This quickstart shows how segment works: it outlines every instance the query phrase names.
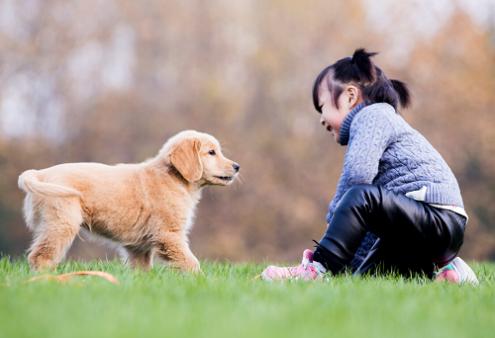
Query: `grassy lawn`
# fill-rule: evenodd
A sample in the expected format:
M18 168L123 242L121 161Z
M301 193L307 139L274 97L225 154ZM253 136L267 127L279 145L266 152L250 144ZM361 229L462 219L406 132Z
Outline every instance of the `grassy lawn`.
M306 283L302 282L268 283L252 278L262 270L263 265L203 262L204 276L186 276L159 265L149 272L133 271L117 262L66 263L59 267L58 273L89 269L110 272L118 278L120 286L95 277L79 277L64 284L53 281L25 282L33 276L24 260L12 262L5 258L0 260L0 338L31 337L85 337L233 337L414 337L495 337L495 264L473 264L481 283L478 288L435 283L422 279L407 280L396 278L367 279L348 277L332 278L326 281Z

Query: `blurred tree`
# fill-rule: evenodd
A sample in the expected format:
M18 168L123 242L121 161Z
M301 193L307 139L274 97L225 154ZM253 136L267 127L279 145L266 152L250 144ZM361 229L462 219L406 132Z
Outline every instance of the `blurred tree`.
M47 167L61 162L92 161L111 163L140 161L155 155L167 138L183 129L196 129L212 133L220 139L228 155L241 164L242 181L229 188L205 190L192 235L192 245L199 257L240 260L294 260L325 230L324 217L341 169L344 148L337 146L319 125L319 115L312 109L311 90L313 79L323 67L361 47L381 51L376 60L390 77L405 80L414 92L413 108L402 112L406 119L429 138L445 157L459 178L470 220L463 256L484 259L495 257L494 211L491 207L495 193L494 126L495 76L493 23L482 25L457 2L443 3L449 9L439 22L427 20L443 9L416 6L410 14L411 6L396 2L338 1L311 0L306 2L245 0L237 1L216 0L208 2L193 0L177 2L158 0L139 2L129 0L69 2L60 0L40 1L17 1L5 0L0 6L0 251L18 256L27 248L29 237L21 216L22 194L17 188L17 176L25 169ZM99 247L78 243L70 253L77 257L100 257L106 253Z

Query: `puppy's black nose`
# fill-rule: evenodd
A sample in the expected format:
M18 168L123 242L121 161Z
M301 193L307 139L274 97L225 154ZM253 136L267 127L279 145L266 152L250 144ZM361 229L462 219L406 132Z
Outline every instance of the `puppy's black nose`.
M239 171L240 167L240 165L236 163L232 164L233 169L237 172Z

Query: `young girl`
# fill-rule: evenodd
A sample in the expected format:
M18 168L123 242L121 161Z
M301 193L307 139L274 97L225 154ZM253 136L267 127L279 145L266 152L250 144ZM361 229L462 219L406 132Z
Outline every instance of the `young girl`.
M408 276L419 273L442 280L460 283L466 282L477 284L476 275L463 260L456 256L462 244L467 217L457 181L451 170L441 156L423 136L409 125L397 112L397 106L407 107L410 102L409 92L405 84L397 80L391 80L369 59L376 54L358 48L351 57L346 57L323 69L316 79L313 88L313 101L315 108L321 115L320 122L333 136L336 142L347 147L341 176L327 216L327 229L314 251L304 250L302 264L294 267L268 266L261 275L264 280L301 279L308 280L320 278L326 271L336 275L350 269L356 274L375 274L393 272ZM359 260L358 249L362 250L366 239L373 242L366 255ZM442 268L435 274L435 268Z

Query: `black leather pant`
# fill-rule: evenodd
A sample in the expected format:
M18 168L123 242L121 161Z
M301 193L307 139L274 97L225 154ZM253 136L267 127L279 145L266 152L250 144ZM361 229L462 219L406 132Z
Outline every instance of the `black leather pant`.
M463 242L466 218L452 211L433 207L426 203L416 201L403 195L394 193L373 185L356 185L346 192L337 206L327 230L314 252L314 260L318 261L335 275L349 269L352 259L367 232L372 232L379 237L362 263L353 273L359 274L374 274L395 272L407 276L418 273L432 277L435 265L443 265L456 256Z

